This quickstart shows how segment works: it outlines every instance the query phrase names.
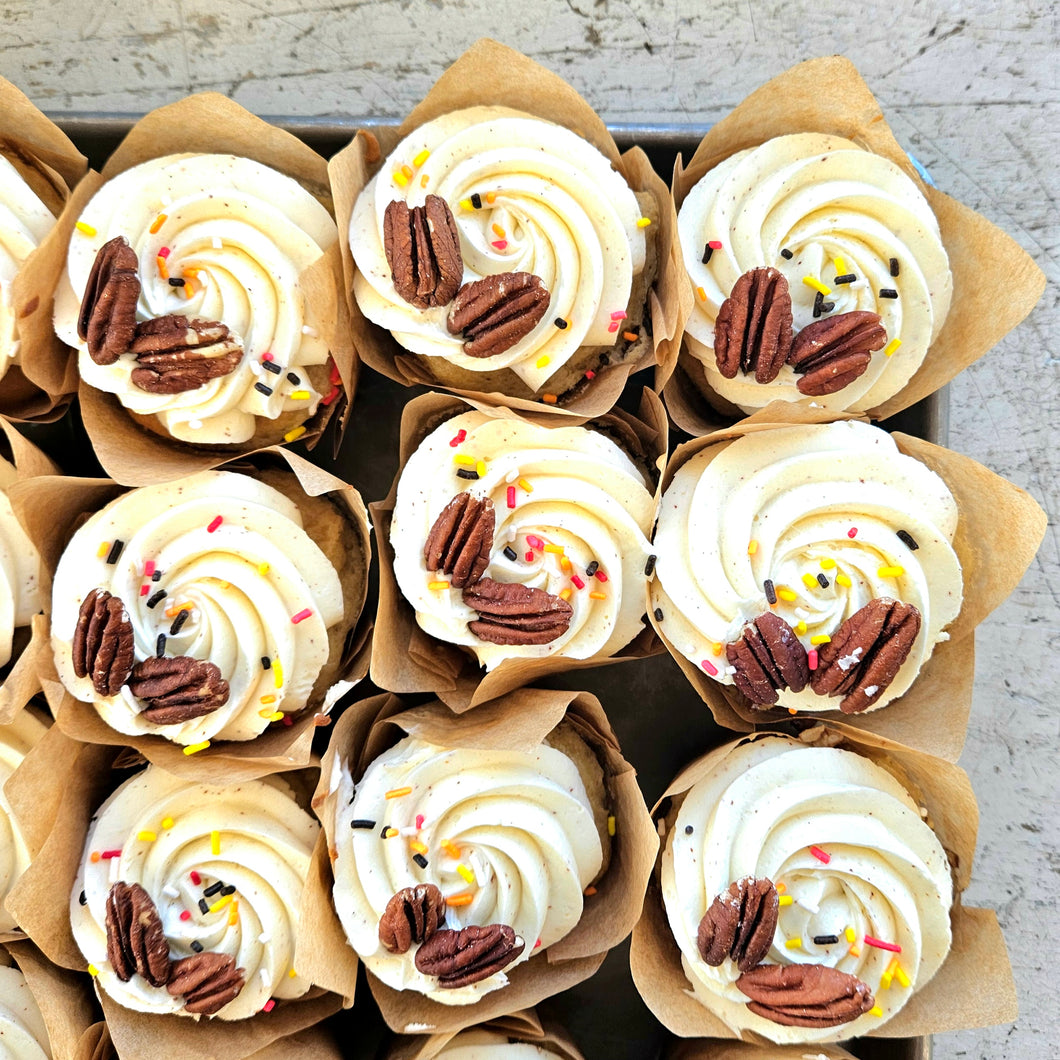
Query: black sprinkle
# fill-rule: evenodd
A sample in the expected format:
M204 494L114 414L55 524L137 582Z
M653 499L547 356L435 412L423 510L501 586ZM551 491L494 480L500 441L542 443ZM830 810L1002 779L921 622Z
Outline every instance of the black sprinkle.
M815 319L821 316L823 303L823 295L818 291L815 295L813 310L813 316Z
M896 532L898 537L906 546L912 550L916 550L920 547L913 537L906 530L899 530Z
M169 636L176 636L189 617L189 610L183 610L175 618L170 630Z
M822 573L818 573L816 577L819 584L822 588L828 588L830 583L827 577Z
M204 898L200 898L198 905L201 911L204 915L209 913L209 904Z
M821 307L821 313L829 313L835 309L835 303L830 301L828 302L822 302Z
M474 209L481 209L482 204L480 195L477 193L473 193L470 198L472 205Z
M161 580L162 574L162 570L156 570L152 575L151 580L156 583Z
M297 386L301 383L301 379L296 373L290 372L287 375L287 380L293 385Z
M273 361L268 361L264 360L260 363L263 369L273 374L277 375L281 373L282 367Z
M649 556L644 569L645 576L650 576L654 573L657 557L655 554Z
M267 656L263 656L261 659L261 663L263 670L269 670L272 665L271 657Z
M691 825L687 825L685 829L685 835L692 835L694 831L694 827Z
M561 330L565 330L568 326L568 321L561 317L554 318L554 324L557 328Z
M895 299L898 297L898 293L896 289L882 288L879 292L879 298Z
M235 893L236 889L236 885L229 885L222 888L220 894L223 896L227 896Z
M164 655L167 637L165 633L160 633L157 638L156 643L156 656L161 659Z
M203 890L204 897L210 897L221 892L224 887L223 881L218 881Z
M273 392L272 388L268 387L264 382L258 382L254 384L254 389L266 396L270 396Z
M159 589L147 601L146 605L149 609L153 609L159 602L167 596L167 591Z
M197 941L192 941L190 945L192 950L197 953L202 952L203 948L202 944L196 940Z
M710 261L713 253L713 249L708 243L705 247L704 252L702 259L702 264L708 264Z
M516 551L510 546L506 546L503 552L504 556L511 561L515 561L518 557Z
M355 819L351 821L351 829L374 829L376 823L374 820L364 819Z
M106 559L107 564L112 565L116 563L124 547L124 541L117 539L113 542Z
M890 266L890 274L893 278L899 276L900 272L898 259L892 257L889 262Z
M420 868L425 869L428 865L428 859L421 854L417 853L414 854L412 859Z
M835 944L839 941L838 936L834 935L820 935L818 936L814 936L812 940L815 945L825 946Z
M851 273L838 276L836 276L833 283L837 285L843 285L852 283L857 279L856 274Z
M654 616L656 620L660 622L663 621L663 612L661 608L656 608L654 611Z
M594 576L599 568L599 563L594 560L587 565L585 573L588 578Z
M780 250L781 255L784 259L789 260L794 256L792 251L786 248Z
M470 468L462 468L457 469L457 476L464 479L475 480L480 479L477 470Z
M180 288L185 286L185 280L182 278L169 278L168 282L170 286Z
M768 602L771 605L776 603L777 599L775 588L772 580L766 579L764 583L764 591Z
M87 899L86 894L84 890L81 890L79 897L79 904L83 906L87 904Z

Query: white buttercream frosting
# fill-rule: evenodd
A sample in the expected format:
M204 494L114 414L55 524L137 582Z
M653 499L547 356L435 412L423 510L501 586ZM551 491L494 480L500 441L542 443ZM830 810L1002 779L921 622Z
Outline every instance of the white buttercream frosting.
M481 372L509 368L536 391L583 346L612 346L620 334L612 315L626 311L634 276L644 268L645 243L636 196L605 155L569 129L510 108L481 106L452 112L421 125L400 143L358 197L350 221L350 245L357 267L353 290L364 316L392 332L401 345L419 355L444 358L464 369ZM481 359L463 353L463 337L447 332L448 306L418 310L396 292L383 245L384 215L389 202L402 199L411 208L422 204L428 194L438 195L449 204L458 229L466 283L499 273L528 272L539 277L552 296L547 312L530 333L502 353ZM555 325L556 317L568 322L562 330Z
M17 474L13 465L0 456L0 666L6 665L11 659L13 631L29 624L33 615L39 611L41 602L38 583L39 553L16 518L6 491L15 482Z
M269 715L302 710L329 655L328 630L344 618L342 586L333 564L305 530L298 505L278 490L250 476L224 471L206 471L171 483L130 490L89 518L75 533L60 560L53 583L52 640L59 675L74 697L93 704L110 727L128 734L156 733L183 745L210 739L251 740L273 722ZM212 713L180 724L156 725L141 718L141 706L125 685L116 696L100 697L88 677L78 678L73 671L71 644L82 600L99 587L122 599L134 630L136 661L156 655L159 635L166 635L165 654L207 660L218 666L231 691L227 702ZM176 607L192 605L175 636ZM115 540L123 543L115 562L108 562ZM145 573L152 562L159 579Z
M892 775L863 756L843 749L807 747L787 737L770 737L739 745L686 793L664 845L661 882L667 915L682 956L682 964L697 999L737 1032L754 1031L775 1042L835 1041L859 1036L879 1027L903 1008L913 992L930 980L949 952L952 885L946 853L912 797ZM781 906L774 940L764 964L822 964L853 975L868 984L882 1015L868 1013L840 1026L820 1030L782 1026L747 1010L745 995L734 985L740 973L731 959L714 968L702 961L697 945L698 924L716 896L745 876L772 880L793 903ZM910 981L908 988L896 978L887 987L880 984L894 957ZM866 936L902 947L900 954L864 942ZM812 939L835 935L839 942L817 945ZM826 864L810 850L813 846L830 858ZM855 943L847 942L846 929L853 928Z
M193 941L205 951L230 955L244 971L245 983L239 995L215 1015L221 1019L242 1019L255 1015L270 999L300 998L312 985L294 968L299 904L319 825L295 800L287 783L280 776L223 786L185 781L151 765L116 789L92 820L69 903L74 938L107 994L127 1008L143 1012L185 1014L182 1000L136 974L122 983L106 957L106 901L114 882L137 883L147 891L160 915L173 961L193 955ZM202 893L219 883L236 888L231 895ZM201 912L200 899L215 911Z
M0 970L0 1055L6 1060L51 1060L52 1052L48 1031L38 1004L23 973L16 967L2 966Z
M602 848L589 798L575 763L563 752L543 744L530 752L442 747L408 736L374 760L356 786L344 761L331 802L335 906L350 943L372 973L392 988L416 990L443 1004L467 1005L508 983L506 972L569 934L581 917L584 891L602 868ZM433 882L445 897L472 894L471 904L447 907L446 926L455 930L471 925L506 924L526 943L521 954L509 967L469 986L447 989L414 967L414 950L402 955L390 954L378 940L379 921L391 897L403 888ZM414 862L412 841L426 846L426 868ZM397 829L398 835L383 839L383 828ZM408 786L408 794L386 797ZM352 827L370 820L373 827Z
M951 545L959 518L956 503L943 479L920 462L901 453L887 432L856 421L786 427L746 435L729 444L704 448L678 470L663 497L654 542L658 556L651 606L662 610L662 629L675 649L707 673L722 684L732 684L723 647L740 639L744 625L770 609L790 625L807 650L815 649L814 637L834 635L843 622L874 598L888 597L916 606L921 616L921 629L904 664L869 709L875 710L906 692L961 608L962 568ZM802 692L780 691L778 705L803 711L838 710L839 699L819 696L808 686ZM763 586L772 580L778 599L771 609ZM897 535L900 530L912 537L915 549ZM821 573L828 587L815 581Z
M78 350L81 378L98 389L116 394L124 406L141 415L153 415L174 438L198 444L241 443L253 437L258 418L273 419L293 411L315 412L320 398L304 369L326 362L329 350L319 333L318 307L306 298L299 279L337 239L337 226L328 211L295 180L258 162L230 155L184 154L159 157L134 167L107 182L86 205L79 219L93 235L76 229L71 236L66 269L56 294L55 325L60 338ZM110 365L95 364L76 332L79 308L98 249L115 236L124 236L138 256L141 293L137 309L138 321L173 314L226 324L244 345L244 359L234 371L194 389L175 394L150 394L130 382L136 359L126 354ZM282 371L274 374L261 367L266 353ZM169 278L186 280L184 287L170 286ZM157 261L164 251L164 273ZM255 389L260 382L271 392Z
M611 656L630 642L643 627L645 562L651 550L647 539L654 513L654 499L643 474L615 442L598 432L582 427L548 428L509 418L493 418L470 411L448 420L425 438L401 472L390 534L396 580L422 628L436 638L471 648L482 665L491 670L506 658L559 655L576 659ZM494 543L485 577L542 589L554 595L568 590L573 616L566 632L544 645L497 645L480 640L467 626L479 615L463 601L461 588L429 588L446 576L427 570L423 547L435 520L455 495L464 490L492 501L495 514ZM458 476L459 470L485 472L473 481ZM586 576L586 568L595 561L602 576ZM463 431L467 436L456 446L449 444ZM506 547L516 552L514 561L503 553ZM507 505L511 489L515 507Z
M507 1034L487 1029L472 1028L461 1032L437 1053L435 1057L450 1060L539 1060L539 1058L555 1058L557 1054L552 1051L528 1042L512 1041Z
M773 266L788 279L796 333L812 321L816 290L802 281L812 276L831 291L825 298L836 306L826 317L856 310L878 313L889 340L900 339L901 345L890 357L881 349L873 354L866 373L835 393L813 398L821 407L862 411L874 408L901 390L916 372L946 318L952 294L952 278L937 221L926 199L911 179L894 163L836 135L801 133L774 138L757 147L737 152L708 172L687 194L679 212L678 229L685 263L696 298L686 326L687 348L702 364L709 386L748 413L772 400L808 400L795 388L800 376L786 364L772 383L758 384L751 373L726 380L716 368L713 328L720 308L741 275L756 267ZM712 241L721 243L704 265L705 247ZM837 285L834 281L837 275L856 275L852 283ZM881 297L880 290L895 290L897 298ZM891 259L897 260L899 275L891 274Z

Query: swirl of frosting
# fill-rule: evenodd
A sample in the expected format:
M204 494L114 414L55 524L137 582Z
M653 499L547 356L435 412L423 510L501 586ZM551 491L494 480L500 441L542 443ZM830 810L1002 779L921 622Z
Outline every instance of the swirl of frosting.
M105 184L84 208L70 244L65 275L56 294L55 325L60 338L79 350L79 369L86 383L116 395L125 407L140 415L154 415L173 437L198 444L243 443L255 434L256 418L275 419L294 410L311 416L321 399L305 369L326 362L329 348L319 335L317 310L300 286L300 277L337 239L337 226L327 210L295 180L258 162L230 155L186 154L160 157L131 168ZM172 314L224 323L242 342L245 357L233 372L178 394L150 394L130 382L136 359L126 354L110 365L95 364L77 333L78 310L98 250L115 236L124 236L138 255L141 290L137 311L139 321ZM184 280L183 286L171 286L170 279ZM265 371L266 362L282 371Z
M173 961L204 951L230 955L244 972L244 985L238 996L216 1014L221 1019L243 1019L258 1013L270 998L300 998L312 985L294 970L299 905L319 824L298 805L288 784L278 776L226 786L187 782L152 765L120 786L103 804L90 827L69 904L74 938L107 994L127 1008L145 1012L184 1014L183 1001L135 974L123 983L107 959L106 903L115 882L142 885L158 909Z
M16 518L6 492L16 479L16 470L10 462L0 458L0 667L5 665L11 660L13 631L29 624L33 615L40 610L40 598L38 582L39 553Z
M397 583L416 611L417 623L433 637L472 648L480 663L490 670L507 658L558 655L576 659L611 656L631 641L643 626L644 603L643 588L654 502L643 475L616 443L601 433L581 427L547 428L519 420L491 418L479 412L467 412L447 421L425 438L401 472L390 535ZM568 629L546 645L497 645L480 640L467 626L479 615L462 600L460 588L440 588L444 580L426 567L424 544L437 517L456 494L464 490L492 502L495 516L493 546L485 576L504 583L518 583L565 597L574 611ZM595 562L596 576L586 574Z
M864 374L836 392L813 398L822 407L862 411L874 408L903 388L920 366L948 313L953 282L936 218L920 190L896 164L841 137L804 133L776 137L757 147L738 152L711 170L690 190L679 211L678 228L686 269L697 297L686 327L687 346L701 363L710 387L748 413L776 399L802 400L794 369L786 364L773 382L759 385L751 374L727 379L718 371L713 349L715 322L720 308L741 275L756 267L773 266L789 280L795 332L813 322L816 289L803 282L807 276L829 289L830 316L858 310L878 313L889 341L900 340L900 347L888 357L884 349L874 353ZM836 284L836 276L852 276L854 280ZM705 248L713 241L721 244L707 255Z
M734 683L719 647L739 640L745 624L769 610L785 620L808 651L835 633L844 622L874 598L892 598L915 606L921 614L921 629L896 676L867 709L875 710L906 692L961 608L962 568L951 545L958 519L957 503L941 478L919 461L900 453L886 431L855 421L787 427L746 435L726 445L704 448L680 467L663 497L654 543L658 555L651 607L663 610L663 630L675 649L722 684ZM839 701L818 695L808 686L801 693L781 689L777 705L804 711L836 710ZM766 594L766 582L772 582L777 601L772 607Z
M687 792L665 843L661 881L666 912L696 997L735 1030L758 1032L774 1042L830 1041L855 1037L877 1027L899 1011L914 991L933 977L949 951L952 884L946 853L914 800L890 773L859 754L836 748L806 746L788 737L769 737L740 745ZM698 925L710 905L732 882L748 876L773 881L792 902L783 906L765 964L821 964L848 973L869 984L881 1014L870 1012L840 1026L817 1030L779 1025L746 1009L747 998L735 985L740 973L731 959L714 968L702 961L697 944ZM908 982L893 969L894 985L880 990L881 981L895 957ZM879 948L878 940L898 949Z
M512 1040L508 1034L482 1028L470 1028L459 1033L436 1054L436 1058L445 1058L449 1060L542 1060L555 1060L557 1053L544 1047L527 1042Z
M48 1030L38 1004L23 973L16 967L0 966L0 1041L4 1060L50 1060L53 1056Z
M627 308L634 276L644 268L645 239L637 223L641 214L635 195L605 155L567 128L509 108L480 106L449 113L418 127L402 141L357 198L350 222L350 245L357 267L353 290L364 316L392 332L399 343L416 354L444 358L463 368L478 372L509 368L536 391L583 346L613 346L618 335L612 315ZM498 273L527 272L539 277L552 296L547 312L529 334L501 353L486 358L464 354L462 337L446 330L447 306L421 310L407 303L396 291L384 247L384 215L389 202L402 199L410 208L423 203L427 194L437 194L450 205L459 234L465 284ZM563 329L555 325L557 317L567 322Z
M371 764L360 782L353 784L348 763L338 761L333 814L335 905L350 943L372 973L395 989L414 989L443 1004L465 1005L508 983L505 972L566 936L581 919L583 892L602 868L602 848L586 788L571 757L545 744L531 752L446 748L407 736ZM500 923L510 926L526 943L521 955L506 969L462 988L439 988L436 978L417 971L411 954L390 954L379 942L379 921L391 897L404 887L435 883L447 900L446 926L454 929ZM417 863L410 841L427 850ZM387 839L384 829L397 830Z
M11 364L18 362L20 354L19 330L12 300L12 284L22 264L29 255L43 240L55 223L55 218L14 167L4 156L0 154L0 380L4 376Z
M78 528L60 560L53 583L52 640L59 676L72 695L94 705L109 726L127 734L158 733L180 745L212 739L249 740L260 734L278 715L303 710L329 654L329 630L343 620L343 587L332 563L305 530L298 505L278 490L249 476L225 471L207 471L168 484L134 489L113 501ZM76 677L70 647L83 599L98 587L123 600L133 630L136 661L158 655L160 640L166 656L187 656L215 663L229 687L228 701L207 715L180 723L159 726L142 718L141 705L126 685L113 697L98 696L89 677Z

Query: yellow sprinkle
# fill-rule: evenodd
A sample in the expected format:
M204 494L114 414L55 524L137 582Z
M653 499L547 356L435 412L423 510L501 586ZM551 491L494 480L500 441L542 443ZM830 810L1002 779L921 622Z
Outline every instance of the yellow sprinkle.
M174 824L174 819L168 816L162 819L161 826L162 830L167 830L172 828Z
M593 591L589 593L589 599L602 600L607 598L605 593L597 591Z
M393 828L388 828L385 833L384 838L391 838L395 837L399 834L397 829Z
M186 746L183 749L183 755L192 755L204 750L210 746L210 741L206 740L199 743Z
M218 830L212 830L210 835L211 847L211 852L214 856L218 856L221 852L220 833Z
M291 392L289 396L293 399L300 400L308 399L312 396L309 391L300 389Z
M492 205L496 200L497 194L494 190L489 192L487 192L485 197L488 204Z
M722 655L723 645L721 642L712 642L712 651L713 655L718 656Z
M283 719L285 715L283 711L277 711L268 715L268 720L272 722L279 721Z
M790 895L781 895L779 898L779 905L782 907L791 906L794 901L793 897Z
M853 944L856 939L856 934L853 927L846 927L844 933L845 938L848 943Z
M279 659L273 661L272 669L273 673L274 686L278 689L282 687L283 683L283 671L282 664Z
M883 578L894 578L901 577L905 572L904 567L898 565L893 566L882 566L878 568L877 575Z
M459 201L459 205L464 209L469 211L474 209L472 202L468 197Z
M238 923L239 915L238 910L239 904L238 900L233 900L229 914L228 921L229 927Z
M797 594L792 590L785 588L777 588L776 593L779 598L787 602L794 602L797 598Z
M572 563L565 555L561 555L560 562L561 570L568 573L572 570Z
M811 637L811 644L816 645L826 644L830 642L830 636L826 635L816 635Z
M274 712L271 708L267 708L265 709L259 710L259 716L270 720Z
M907 974L900 965L896 965L894 975L900 985L904 988L910 987L911 982Z
M392 174L392 178L399 186L404 187L408 185L408 177L400 170L395 170Z
M148 230L150 234L156 234L167 220L167 215L163 213L158 215Z
M257 570L260 575L264 575L268 573L270 569L270 565L266 562L258 563Z
M409 846L415 852L425 856L429 850L428 846L420 841L416 840L411 840Z
M707 296L705 290L702 286L698 286L696 289L699 299L703 301L707 301Z
M413 166L417 168L421 167L430 155L430 150L425 148L416 154L413 159Z
M97 235L97 229L86 222L78 221L75 226L78 231L89 237L93 237Z
M852 584L851 579L845 574L839 573L835 576L835 580L838 585L849 588Z
M549 543L543 546L543 552L562 555L564 552L564 546L561 546Z
M787 939L785 943L786 948L791 949L802 948L802 940L800 936L795 938Z
M609 815L607 822L608 835L612 837L616 834L616 819L613 815Z
M306 427L301 425L294 428L285 434L284 439L287 442L292 442L296 440L306 433Z
M848 952L850 956L856 957L860 957L860 949L856 946L850 946Z
M385 799L391 799L405 796L411 793L413 787L409 786L406 786L390 790L385 793Z
M462 466L474 467L477 459L467 454L456 454L453 458L455 464Z
M569 588L565 588L559 591L559 597L565 601L570 599L573 591Z
M645 228L651 225L651 219L647 217L640 217L636 223L638 228Z
M823 296L827 296L831 294L831 289L815 277L809 276L804 276L801 281L807 286L820 292Z
M559 401L557 395L551 394L544 394L541 399L543 403L550 404L555 404Z
M457 907L470 905L474 899L472 894L463 893L446 898L447 905L451 907Z
M804 573L802 576L802 581L807 588L815 588L819 586L819 584L815 576L809 573Z
M828 570L836 568L836 561L829 557L830 558L825 558L820 561L820 565L823 570Z
M157 839L157 835L154 831L138 831L137 837L138 841L145 842L153 842Z
M798 635L804 635L807 631L807 626L805 621L800 620L798 624L796 625L795 630Z
M291 978L296 978L297 976L296 970L292 967L289 971L288 976Z
M549 355L546 354L541 356L535 363L535 367L539 369L546 367L550 362L551 359Z
M753 539L749 542L747 550L748 555L756 555L758 548L758 541Z
M879 1005L875 1005L869 1010L867 1014L878 1017L882 1017L883 1012Z
M498 238L503 239L506 237L506 233L503 227L496 223L493 223L491 226L493 232Z
M519 478L518 483L519 487L528 493L533 493L533 486L524 478Z
M458 860L461 856L459 847L451 840L447 839L441 842L441 845L444 851L451 857Z
M457 871L466 882L470 885L475 885L477 881L474 873L470 868L463 864L459 864L457 867Z
M880 989L889 989L898 964L898 960L896 956L889 963L885 971L881 976Z
M262 704L270 704L276 702L276 696L271 694L259 698Z
M216 902L208 907L208 912L213 913L217 912L231 904L233 902L234 896L230 894L222 897Z
M902 343L902 340L896 338L891 340L885 348L884 351L885 356L890 357L895 353Z
M109 552L111 544L110 542L104 541L100 545L97 551L97 558L104 558Z
M847 274L847 271L845 261L842 257L838 256L833 259L833 262L837 276L843 276Z
M432 591L442 591L450 588L450 582L445 580L436 580L428 582L428 589Z
M422 188L427 188L430 178L428 173L423 173L421 176L420 183Z
M95 977L99 975L99 969L93 964L89 964L87 967L87 971L90 976Z
M480 479L485 477L487 472L487 466L484 460L478 460L475 466L476 472Z

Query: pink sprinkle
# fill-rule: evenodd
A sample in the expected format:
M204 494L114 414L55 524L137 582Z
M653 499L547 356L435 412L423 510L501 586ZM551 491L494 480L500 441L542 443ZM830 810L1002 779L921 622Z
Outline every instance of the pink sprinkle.
M514 486L507 486L507 507L513 510L516 506L516 490Z
M415 824L417 829L422 829L425 819L423 814L417 814L415 820Z
M107 860L120 856L122 852L120 847L116 849L102 851L101 858Z
M525 554L525 561L529 563L533 561L534 557L533 551L528 550Z
M338 386L334 386L332 390L321 400L321 405L327 406L334 402L341 392L341 388Z
M158 252L157 256L164 259L168 258L171 252L169 247L162 247Z
M595 573L595 577L601 582L606 582L609 580L608 577L602 570L598 569Z
M154 574L156 566L155 561L150 560L145 563L144 572L144 577L149 578Z
M822 850L820 847L814 846L810 846L810 851L813 856L823 863L828 864L831 859L831 855Z
M146 596L149 591L149 586L145 584L141 586L140 592L140 596Z
M848 532L848 537L852 539L856 537L858 531L856 527L852 527Z
M718 672L717 668L708 660L705 659L700 662L702 667L710 676L717 676Z
M811 671L815 671L818 666L818 651L815 649L811 649L808 653L808 669Z
M270 352L266 352L261 355L261 360L270 362L274 360L274 355Z
M490 242L492 246L499 251L503 251L507 247L508 243L506 240L497 240Z
M189 873L191 881L194 885L199 886L201 883L201 877L198 872L193 870Z
M571 580L575 587L580 590L584 589L585 585L584 581L580 577L576 575L572 575Z
M306 608L291 617L292 624L297 624L312 616L313 613L311 609Z
M608 326L608 331L612 333L617 332L620 325L618 321L612 321Z
M261 1011L265 1013L270 1013L274 1009L275 1005L275 1000L270 998L263 1007Z
M721 249L723 245L720 240L713 240L708 242L708 246L712 249L716 250Z
M533 949L538 949L541 945L541 940L542 939L538 938L535 943Z
M283 724L285 727L289 727L293 724L293 720L291 714L285 714L283 720Z
M864 944L896 953L902 953L901 946L897 944L883 941L867 935L864 938Z
M594 378L596 373L592 370L587 370L585 373L585 379L591 380Z
M221 525L223 521L223 517L218 514L207 527L207 531L211 533L215 532Z
M624 320L627 314L624 311L619 311L611 312L611 321L619 321Z
M544 543L542 539L534 535L527 535L527 543L531 548L540 550L544 548Z
M188 910L183 910L180 915L180 920L187 921L191 919L191 912Z
M466 439L467 435L466 430L462 429L449 441L450 447L456 447Z

